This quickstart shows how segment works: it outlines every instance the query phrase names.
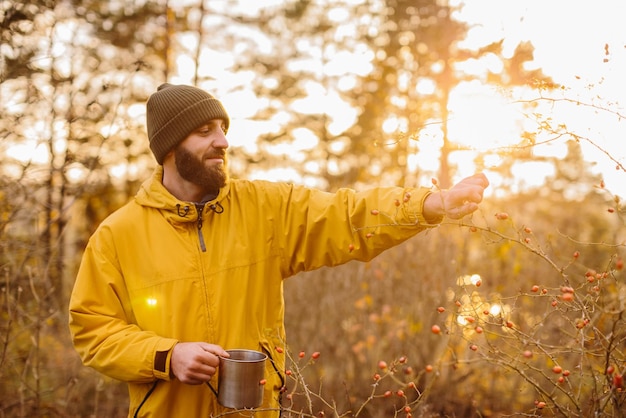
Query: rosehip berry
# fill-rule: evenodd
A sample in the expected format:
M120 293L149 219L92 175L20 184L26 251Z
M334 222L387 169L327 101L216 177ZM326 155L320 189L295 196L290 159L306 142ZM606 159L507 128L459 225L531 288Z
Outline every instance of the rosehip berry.
M305 354L305 353L306 352L302 351L300 352L299 353L299 358L304 358Z
M378 367L382 370L386 369L388 366L386 362L382 360L378 362Z
M562 372L562 368L559 366L557 365L553 367L552 370L555 374L560 374Z
M538 401L536 405L538 409L542 409L545 408L546 404L545 402L541 401L539 403Z
M400 389L400 391L399 389L396 393L396 395L400 397L404 397L405 395L404 391Z
M277 347L279 346L275 347L275 350L279 353L283 353L284 351L282 347Z
M439 313L443 313L445 310L445 308L441 306L437 308L437 310Z
M425 367L425 371L429 373L433 371L433 366L429 364L430 365L426 365Z
M386 398L391 396L392 394L392 392L388 390L383 394L384 398L385 396Z
M349 244L348 248L349 252L352 252L355 248L354 244L350 243L352 244Z
M320 356L321 355L320 352L316 351L317 352L313 352L311 356L314 359L318 359Z
M472 351L476 351L478 350L478 346L474 344L473 344L469 347Z
M265 385L267 382L267 380L265 379L261 379L259 382L260 385Z
M539 286L535 285L533 285L531 289L532 292L538 292L539 290Z
M441 328L437 325L433 325L431 328L432 333L437 334L439 334L441 332Z
M507 213L503 212L499 212L495 214L496 219L501 220L505 220L509 218L509 215Z

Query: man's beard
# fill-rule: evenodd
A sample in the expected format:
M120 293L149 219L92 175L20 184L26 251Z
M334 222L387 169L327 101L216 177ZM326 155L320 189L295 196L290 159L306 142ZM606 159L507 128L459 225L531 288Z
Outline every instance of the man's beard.
M205 195L211 195L215 196L219 193L219 189L225 186L228 176L225 170L226 164L226 157L224 152L220 150L216 151L215 157L224 158L224 164L220 164L212 165L207 167L204 163L204 156L199 157L192 153L182 146L178 146L175 150L174 154L176 167L181 177L186 180L202 188Z

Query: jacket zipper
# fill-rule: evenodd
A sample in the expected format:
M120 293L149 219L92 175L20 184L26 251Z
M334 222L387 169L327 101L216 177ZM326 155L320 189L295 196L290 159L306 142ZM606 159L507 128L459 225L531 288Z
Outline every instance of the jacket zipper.
M197 228L198 234L201 250L202 252L206 252L206 247L204 239L202 232L203 221L203 217L202 219L203 213L204 205L196 205L197 213L198 211Z

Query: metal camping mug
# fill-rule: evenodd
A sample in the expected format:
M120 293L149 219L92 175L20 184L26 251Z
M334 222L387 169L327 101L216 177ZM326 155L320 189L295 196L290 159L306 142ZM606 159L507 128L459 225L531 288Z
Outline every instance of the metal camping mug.
M225 350L230 354L229 358L220 357L218 373L218 387L217 391L208 381L207 383L217 398L219 404L225 407L235 409L248 409L255 408L261 405L263 399L265 364L268 355L261 352L251 350L239 349Z

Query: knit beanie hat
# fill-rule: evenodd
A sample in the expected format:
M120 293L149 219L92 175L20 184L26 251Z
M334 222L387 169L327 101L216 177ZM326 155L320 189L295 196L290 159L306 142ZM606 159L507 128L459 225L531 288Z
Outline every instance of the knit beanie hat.
M228 130L230 119L221 102L208 93L198 88L184 85L175 85L164 83L158 87L157 91L150 96L147 102L147 128L150 147L157 161L161 165L166 154L196 129L214 119L222 119Z

